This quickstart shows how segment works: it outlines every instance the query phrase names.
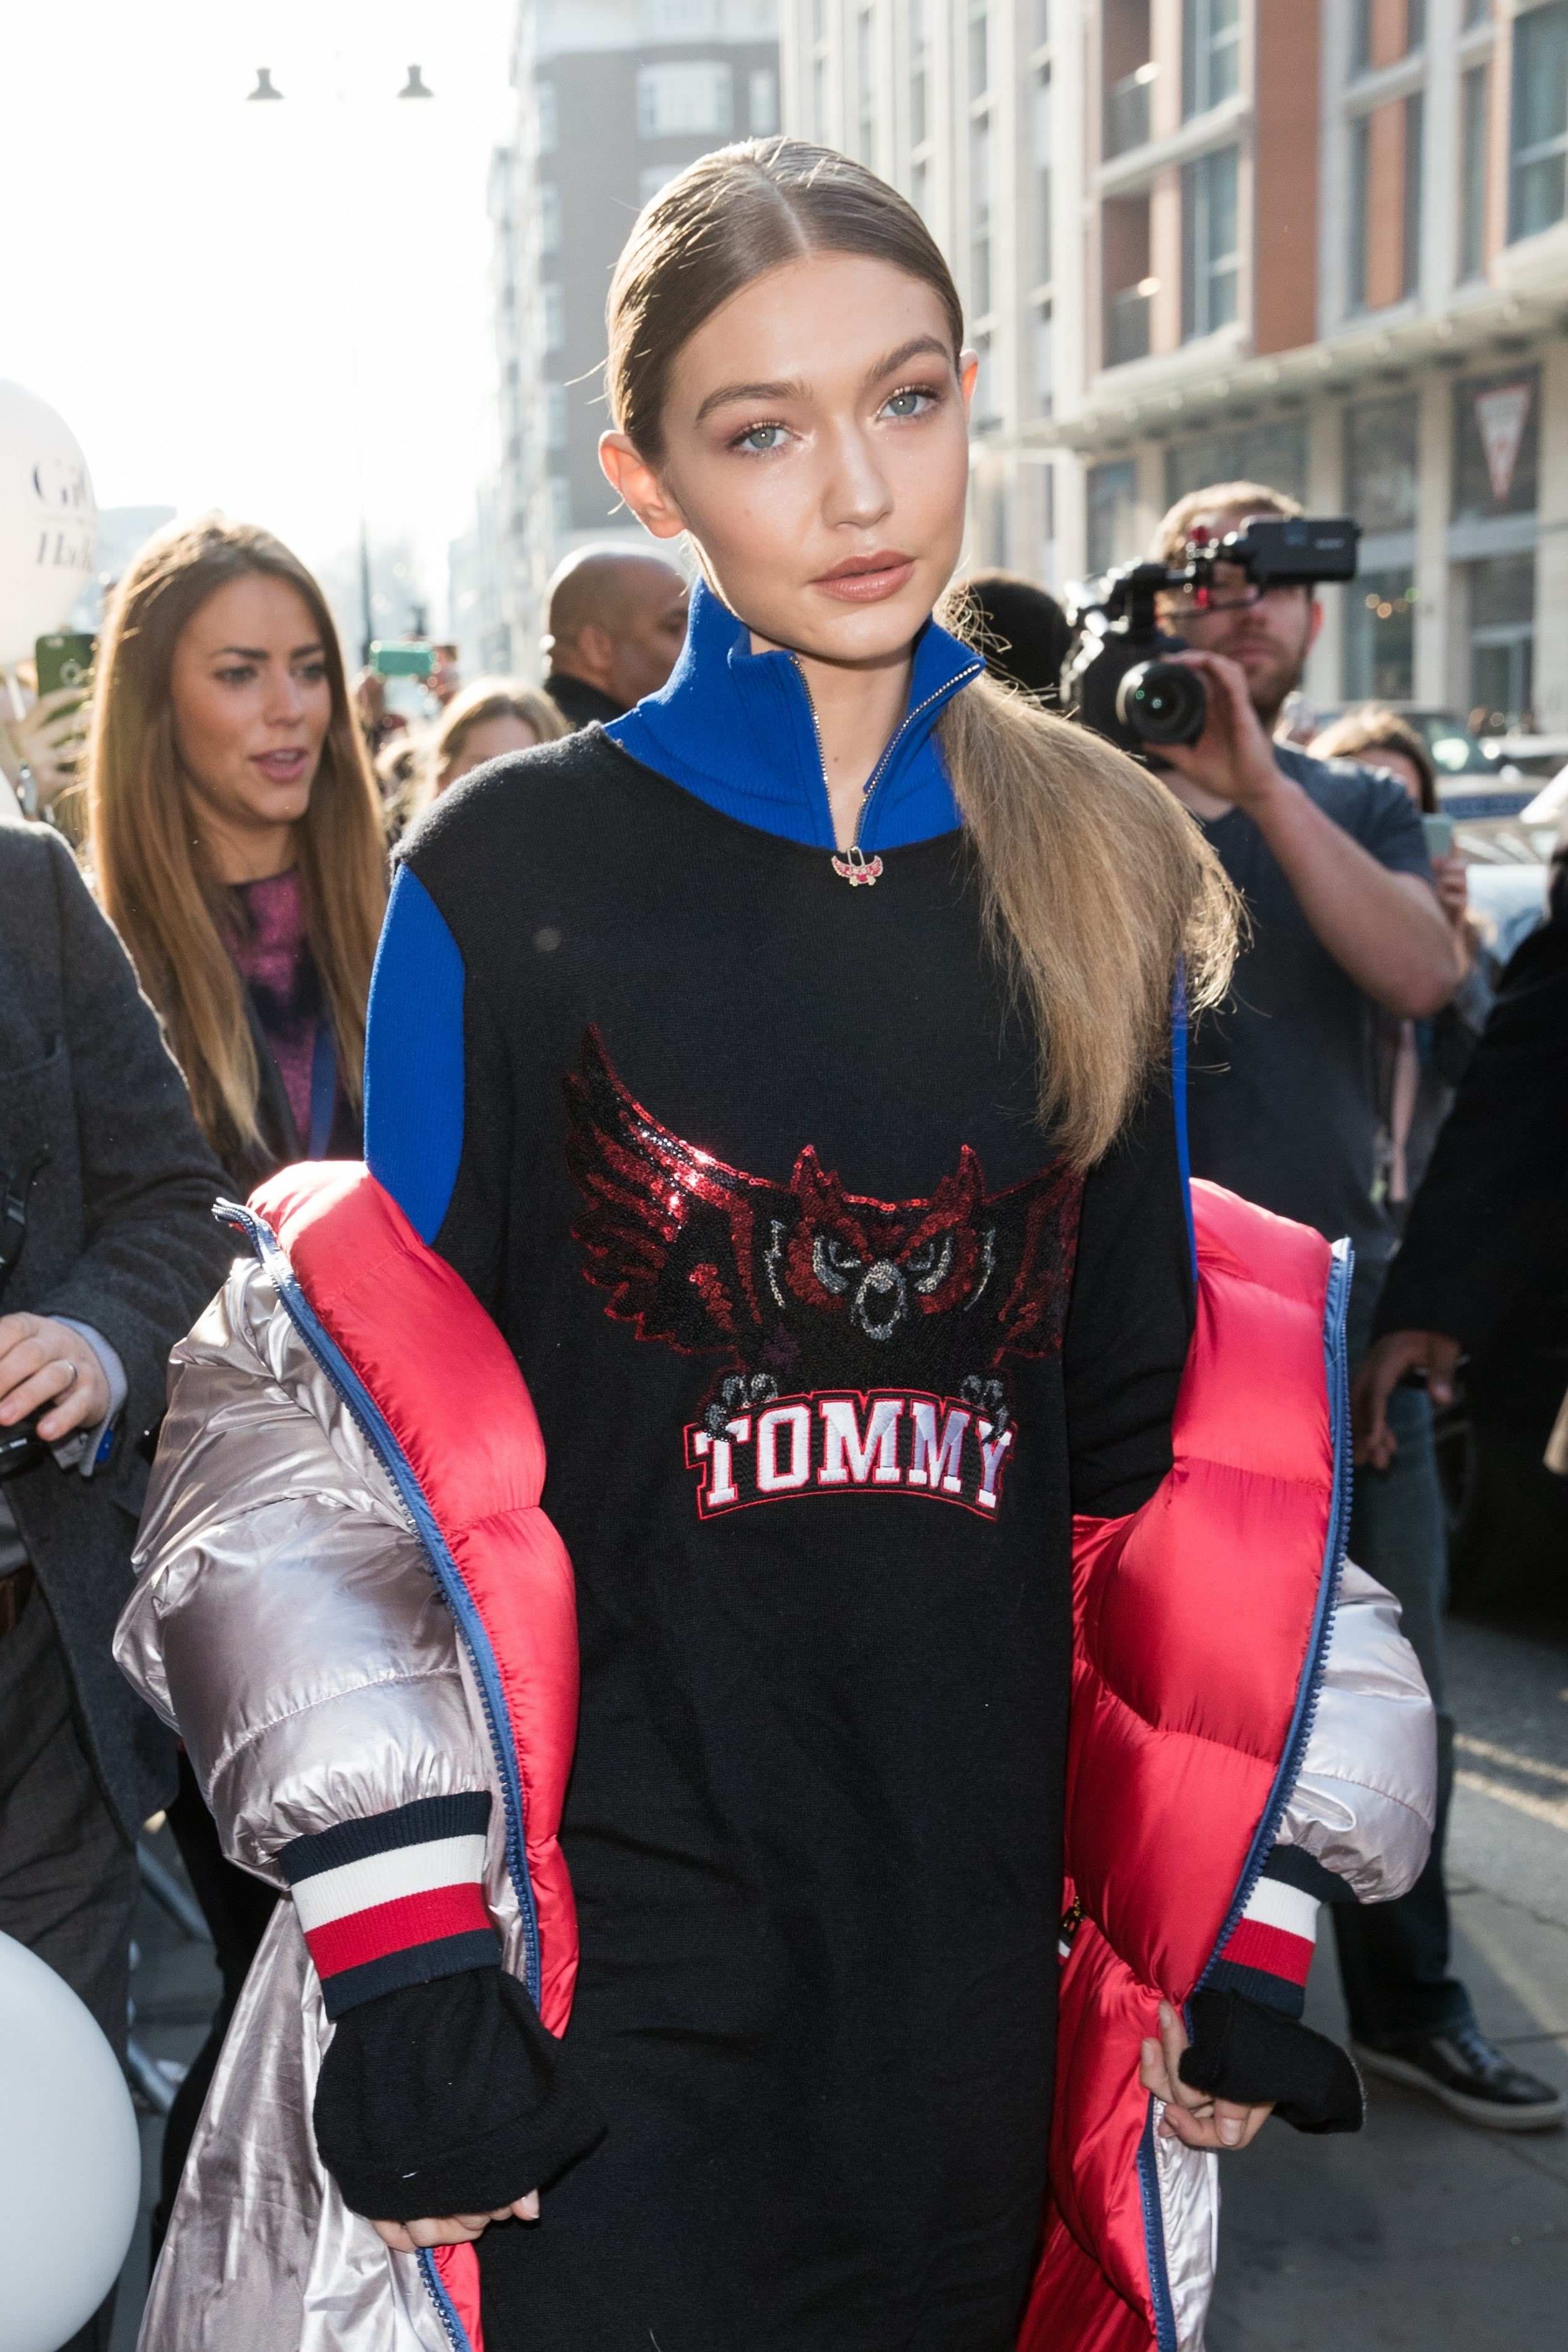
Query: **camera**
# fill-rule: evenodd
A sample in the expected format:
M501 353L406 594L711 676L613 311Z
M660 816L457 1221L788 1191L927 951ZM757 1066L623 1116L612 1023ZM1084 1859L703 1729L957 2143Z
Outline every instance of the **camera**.
M1061 673L1061 706L1070 716L1152 765L1160 766L1160 747L1195 744L1207 724L1207 698L1201 676L1168 656L1186 649L1186 641L1160 628L1155 602L1163 593L1187 593L1199 612L1214 605L1216 566L1240 571L1254 590L1349 581L1355 576L1360 526L1349 519L1259 517L1219 540L1200 532L1188 541L1179 565L1153 561L1120 567L1070 592L1067 617L1074 634Z

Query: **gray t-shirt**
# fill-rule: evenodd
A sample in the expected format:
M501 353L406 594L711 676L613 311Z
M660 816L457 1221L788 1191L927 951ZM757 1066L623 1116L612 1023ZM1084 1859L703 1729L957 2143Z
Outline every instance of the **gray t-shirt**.
M1352 1313L1352 1349L1363 1344L1396 1234L1386 1213L1373 1196L1377 1110L1375 1003L1333 961L1310 927L1287 877L1250 817L1233 809L1204 824L1205 833L1245 900L1251 927L1226 1005L1200 1021L1191 1043L1188 1101L1192 1170L1278 1213L1312 1225L1332 1241L1348 1234L1355 1247L1357 1274ZM1430 876L1420 815L1395 778L1357 764L1315 761L1292 747L1275 746L1277 762L1324 812L1389 871Z

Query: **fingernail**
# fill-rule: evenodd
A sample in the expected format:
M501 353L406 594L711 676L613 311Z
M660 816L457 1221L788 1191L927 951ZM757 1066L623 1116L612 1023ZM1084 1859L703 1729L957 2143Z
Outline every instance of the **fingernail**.
M1219 2121L1218 2127L1219 2137L1223 2144L1233 2147L1240 2142L1243 2126L1238 2119L1227 2118Z
M1159 2003L1158 2014L1159 2021L1162 2028L1169 2027L1174 2021L1174 2013L1169 2005L1163 2000Z

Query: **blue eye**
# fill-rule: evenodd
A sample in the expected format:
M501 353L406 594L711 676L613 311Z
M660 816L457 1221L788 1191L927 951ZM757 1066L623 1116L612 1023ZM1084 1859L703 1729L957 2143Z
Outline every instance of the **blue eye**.
M898 419L907 419L924 414L927 405L935 403L938 395L926 388L907 388L894 394L884 404L884 414Z
M778 424L760 424L749 428L737 438L733 446L758 454L766 454L782 446L785 428Z

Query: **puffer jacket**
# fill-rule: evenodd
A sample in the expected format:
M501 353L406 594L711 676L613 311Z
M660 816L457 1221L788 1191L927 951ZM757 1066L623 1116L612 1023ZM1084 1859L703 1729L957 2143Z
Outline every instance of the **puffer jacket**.
M558 2033L569 2018L577 1948L571 1895L556 1837L576 1726L577 1658L571 1567L539 1503L545 1465L538 1423L513 1357L471 1295L362 1169L324 1162L275 1178L236 1218L252 1249L173 1360L171 1401L117 1654L134 1684L183 1735L230 1853L275 1884L289 1841L424 1799L484 1789L493 1797L483 1889L504 1955ZM1064 1967L1051 2197L1038 2286L1019 2340L1028 2352L1197 2352L1213 2275L1218 2163L1159 2137L1136 2063L1161 1995L1183 2002L1211 1969L1275 1841L1301 1845L1370 1900L1403 1892L1425 1861L1434 1811L1432 1712L1390 1598L1342 1559L1347 1486L1342 1329L1347 1265L1315 1237L1207 1186L1194 1186L1199 1321L1176 1416L1174 1470L1138 1514L1076 1528L1079 1647L1068 1809L1068 1864L1080 1924ZM293 1906L282 1904L251 1973L196 2134L141 2328L149 2352L483 2352L476 2256L469 2246L398 2256L346 2207L316 2153L310 2107L330 2028Z

